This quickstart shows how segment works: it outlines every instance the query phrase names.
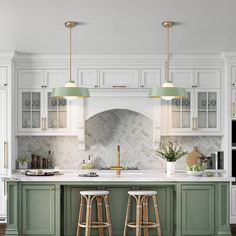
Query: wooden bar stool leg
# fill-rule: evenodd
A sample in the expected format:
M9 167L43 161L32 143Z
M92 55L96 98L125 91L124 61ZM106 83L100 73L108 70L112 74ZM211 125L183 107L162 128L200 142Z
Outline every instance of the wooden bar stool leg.
M158 225L157 229L158 235L158 236L162 236L160 221L159 213L157 203L157 198L155 194L154 196L152 196L154 207L155 212L156 222Z
M83 218L83 209L84 205L83 207L84 198L81 194L80 205L79 216L77 228L77 232L76 236L80 236L81 230L81 226L80 228L79 223L81 223Z
M142 207L141 196L138 196L136 206L136 236L141 236L141 229L142 213Z
M148 222L148 198L146 195L143 200L143 222L146 223ZM146 229L144 226L144 236L148 236L149 235L149 231L147 227Z
M127 210L126 211L125 224L123 234L123 236L127 236L127 232L128 228L127 224L129 220L130 213L131 207L131 199L132 201L130 194L128 197Z
M99 196L96 198L97 202L97 215L98 221L99 223L103 222L102 207L102 198L103 197ZM99 236L104 236L104 230L103 228L99 228Z
M86 217L86 223L85 236L90 236L91 226L91 216L92 204L92 200L91 196L88 196L87 201Z
M107 222L109 223L108 231L108 235L111 236L113 235L112 232L111 218L110 213L109 199L109 195L105 195L104 198L105 205L106 215Z

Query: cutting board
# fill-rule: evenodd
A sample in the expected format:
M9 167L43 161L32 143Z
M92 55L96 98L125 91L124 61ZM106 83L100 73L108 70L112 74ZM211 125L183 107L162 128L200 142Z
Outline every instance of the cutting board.
M193 147L192 153L191 151L187 156L186 161L186 162L188 166L189 166L193 165L198 164L198 159L204 156L199 152L198 153L198 149L197 147Z

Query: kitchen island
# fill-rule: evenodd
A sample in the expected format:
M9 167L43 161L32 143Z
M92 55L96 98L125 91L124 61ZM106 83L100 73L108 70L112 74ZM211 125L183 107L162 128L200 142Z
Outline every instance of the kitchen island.
M99 177L78 177L78 171L67 171L63 175L42 177L29 177L22 174L16 174L3 178L7 181L8 205L8 219L6 235L37 235L74 236L76 232L79 209L80 196L79 192L83 190L100 189L104 189L110 191L110 203L113 231L114 236L121 236L123 232L124 223L127 201L127 192L130 190L153 190L157 191L162 230L164 236L199 235L231 235L229 223L229 194L230 182L235 179L223 175L219 177L190 177L183 173L178 173L168 178L165 173L161 173L150 171L123 171L120 176L116 176L116 173L112 171L99 171ZM152 230L149 235L153 235L157 232ZM153 213L150 209L150 218L153 218ZM131 215L135 214L134 208Z

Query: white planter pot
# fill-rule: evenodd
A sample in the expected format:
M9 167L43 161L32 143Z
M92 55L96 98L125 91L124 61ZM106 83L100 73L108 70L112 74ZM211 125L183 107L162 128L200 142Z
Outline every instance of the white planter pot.
M175 173L175 162L167 162L167 175L174 175Z
M28 167L28 163L23 163L23 165L20 161L19 163L19 169L27 169Z

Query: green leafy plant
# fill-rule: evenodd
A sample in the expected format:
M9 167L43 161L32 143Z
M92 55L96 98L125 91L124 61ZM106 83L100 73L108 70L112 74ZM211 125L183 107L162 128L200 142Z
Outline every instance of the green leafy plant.
M23 158L19 159L19 162L23 165L24 164L28 164L29 163L29 159L25 158L27 157L21 157Z
M169 162L174 162L182 157L188 153L182 149L183 148L177 146L177 144L172 143L174 142L169 141L169 142L161 144L159 149L156 152L157 155L162 158Z

